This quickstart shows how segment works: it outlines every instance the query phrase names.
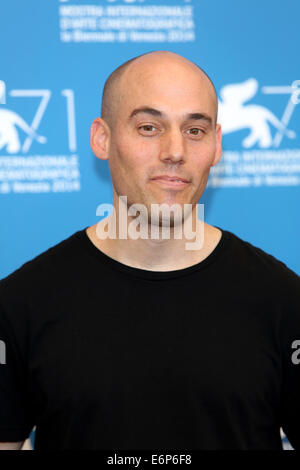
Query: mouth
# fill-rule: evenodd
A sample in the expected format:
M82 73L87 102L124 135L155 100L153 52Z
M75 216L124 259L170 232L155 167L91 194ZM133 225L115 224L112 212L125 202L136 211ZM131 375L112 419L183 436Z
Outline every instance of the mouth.
M189 182L189 181L184 178L174 176L162 175L164 176L159 176L151 179L151 181L157 182L157 183L172 187L183 187L190 183Z

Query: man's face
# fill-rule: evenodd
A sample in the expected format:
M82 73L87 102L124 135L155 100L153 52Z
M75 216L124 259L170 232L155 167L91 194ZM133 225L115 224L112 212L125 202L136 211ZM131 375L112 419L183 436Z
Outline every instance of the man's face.
M181 204L197 204L205 188L211 166L217 162L221 155L221 133L220 126L215 127L215 116L216 110L212 88L206 76L194 66L166 60L162 63L156 60L149 64L149 58L148 63L131 66L121 79L121 92L119 104L111 134L109 149L109 161L115 196L126 195L128 206L137 203L144 204L150 214L152 203ZM156 178L163 175L185 178L186 182L174 182Z

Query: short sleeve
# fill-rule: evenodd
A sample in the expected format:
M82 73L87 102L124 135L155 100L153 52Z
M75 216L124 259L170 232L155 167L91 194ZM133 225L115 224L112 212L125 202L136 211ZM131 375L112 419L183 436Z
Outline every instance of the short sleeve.
M34 425L30 416L30 412L29 397L27 383L27 369L24 352L21 351L21 348L15 333L14 323L16 320L16 315L10 315L10 312L5 309L1 296L1 287L0 290L0 442L16 442L25 440L29 435Z
M292 446L296 450L300 450L300 429L299 425L300 417L300 277L295 275L292 280L292 288L286 290L286 309L282 316L280 330L282 353L282 377L281 410L281 426Z

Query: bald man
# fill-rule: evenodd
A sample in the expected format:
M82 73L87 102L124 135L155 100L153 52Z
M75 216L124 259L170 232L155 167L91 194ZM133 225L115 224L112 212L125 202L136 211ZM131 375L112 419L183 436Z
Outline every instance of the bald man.
M113 213L96 224L80 230L27 263L0 282L0 338L7 348L7 362L1 365L0 410L0 438L3 448L18 447L36 425L36 449L187 450L200 449L282 449L280 429L284 430L294 448L300 448L299 419L300 367L300 279L285 264L230 232L198 220L198 203L206 186L210 168L219 162L222 152L221 126L217 122L217 96L213 83L200 67L181 56L167 51L156 51L139 56L123 64L109 76L104 86L101 118L96 118L91 127L91 146L97 158L108 160L113 186ZM169 227L166 237L162 235L167 222Z

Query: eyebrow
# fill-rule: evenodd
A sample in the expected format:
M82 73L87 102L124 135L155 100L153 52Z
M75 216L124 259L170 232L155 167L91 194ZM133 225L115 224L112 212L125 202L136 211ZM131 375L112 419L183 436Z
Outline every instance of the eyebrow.
M143 113L149 114L153 116L160 117L164 117L165 115L164 113L154 108L153 108L145 106L143 107L137 108L132 111L129 117L129 119L131 119L138 114ZM191 120L203 120L208 122L208 124L212 125L212 118L208 115L205 113L196 112L194 113L189 113L184 116L186 119Z

